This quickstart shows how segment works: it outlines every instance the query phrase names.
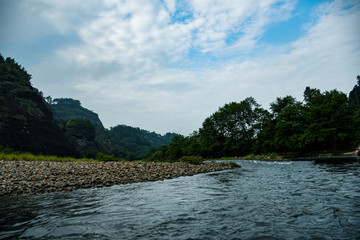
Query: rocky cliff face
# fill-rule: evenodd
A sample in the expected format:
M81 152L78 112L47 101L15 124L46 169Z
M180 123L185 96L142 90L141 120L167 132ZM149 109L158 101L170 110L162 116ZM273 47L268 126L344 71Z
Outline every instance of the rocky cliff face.
M9 58L5 59L0 54L0 145L4 147L9 147L17 151L23 151L35 153L50 154L65 156L77 156L77 152L68 140L66 136L59 129L52 116L52 112L43 99L38 90L32 87L30 82L31 76L18 64L14 60Z

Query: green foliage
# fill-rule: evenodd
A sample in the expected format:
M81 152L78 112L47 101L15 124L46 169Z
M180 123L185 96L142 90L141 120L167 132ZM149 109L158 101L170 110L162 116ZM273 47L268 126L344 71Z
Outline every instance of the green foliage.
M202 157L198 156L185 156L181 157L179 161L182 162L192 164L198 165L203 163L204 159Z
M19 121L26 122L27 120L27 119L24 115L20 114L15 114L14 116L13 114L13 119L15 119Z
M247 155L243 158L247 160L252 160L256 159L256 157L254 153L252 153Z
M203 150L202 154L207 157L215 157L243 155L250 153L258 135L262 128L262 120L266 117L267 113L254 99L250 97L238 103L234 102L227 104L205 120L202 127L199 131L201 148Z
M67 155L77 156L77 152L67 139L65 135L58 129L52 118L52 114L42 97L41 92L31 86L31 75L27 73L23 67L10 58L4 59L0 54L0 145L10 147L18 151L28 151L36 153Z
M31 75L26 72L26 70L17 63L16 63L14 59L8 58L4 59L4 58L1 54L0 57L0 78L5 80L10 79L16 79L20 81L25 84L30 84Z
M304 112L304 108L301 102L296 101L292 96L287 96L283 98L278 98L275 102L270 104L272 112L271 117L266 123L263 128L258 137L256 147L255 145L256 152L266 152L273 151L282 152L298 150L303 147L301 137L304 131L304 127L305 121L303 113Z
M0 152L0 159L11 161L21 160L26 161L52 161L63 162L67 162L72 161L70 162L87 161L95 161L97 160L86 158L79 158L67 157L63 157L44 155L35 155L31 153L27 153L9 152Z
M69 98L62 98L52 99L49 95L46 100L53 110L55 119L60 127L72 140L82 155L89 156L95 156L97 152L101 152L112 155L132 161L134 160L141 159L151 147L157 147L163 145L169 144L174 134L168 133L163 136L154 132L151 132L123 125L119 125L108 130L104 128L97 114L81 106L80 101ZM84 119L89 120L95 129L95 133L90 125L84 122ZM83 119L81 124L78 119ZM84 138L87 142L80 140Z
M149 132L145 130L124 125L118 125L118 126L110 128L109 132L109 136L114 147L115 148L114 153L118 156L123 157L129 160L140 159L144 157L151 148L155 147L159 147L163 145L169 144L171 141L171 136L176 135L169 133L163 136L160 135L153 132Z
M360 108L360 77L358 74L357 79L357 83L353 88L351 92L349 94L349 104L354 106L358 108Z
M1 144L0 147L0 153L4 154L8 154L16 152L11 148L2 146ZM0 159L2 159L1 157Z
M306 96L306 101L304 113L304 117L306 122L305 130L302 136L302 140L304 143L306 148L310 150L325 150L330 149L335 151L340 148L341 149L347 146L351 141L352 123L352 118L353 112L351 108L349 108L348 99L345 94L336 90L322 92L308 88L305 91L313 91L312 96Z
M94 141L95 137L95 129L94 127L89 120L80 118L77 119L69 120L66 122L65 128L66 133L70 135L85 139L89 141Z
M113 155L109 155L99 152L96 154L96 158L94 159L101 161L121 161L121 159Z
M49 96L50 97L46 97L46 101L50 104L51 109L53 110L53 116L57 121L61 120L65 120L65 121L69 120L78 119L80 118L89 120L95 127L99 126L103 127L103 126L97 114L81 106L81 104L79 100L75 100L70 98L59 98L53 99Z
M159 161L163 162L161 161L165 161L167 160L166 157L166 151L165 151L158 150L150 154L147 159L151 161L157 162Z

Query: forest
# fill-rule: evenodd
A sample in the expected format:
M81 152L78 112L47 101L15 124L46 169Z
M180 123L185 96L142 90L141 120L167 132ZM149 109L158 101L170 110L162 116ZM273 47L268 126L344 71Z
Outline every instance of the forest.
M353 150L360 142L360 76L357 76L356 84L348 95L335 89L330 91L323 91L315 88L305 87L302 102L291 96L278 97L270 105L270 109L265 109L252 97L248 97L239 102L231 102L226 104L204 120L201 127L188 136L172 133L162 135L137 128L119 124L109 129L104 128L97 114L81 106L80 101L69 98L58 98L44 97L42 93L31 85L31 75L13 59L0 56L0 149L9 149L16 151L64 156L87 157L111 160L135 160L144 159L152 161L174 161L188 157L215 158L243 156L250 154L259 154L274 153L284 156L302 156L311 154L326 153L334 154Z
M298 101L293 96L278 97L270 105L270 109L266 110L258 104L254 98L249 97L240 102L233 102L226 104L210 116L204 120L201 128L187 137L179 135L173 138L173 142L169 145L156 148L149 152L147 157L152 160L173 161L185 156L199 156L205 158L212 158L244 156L251 154L263 154L274 153L284 156L303 156L324 153L337 154L346 151L353 151L360 142L360 76L357 76L357 82L348 96L344 93L337 90L325 91L308 87L304 90L303 101Z

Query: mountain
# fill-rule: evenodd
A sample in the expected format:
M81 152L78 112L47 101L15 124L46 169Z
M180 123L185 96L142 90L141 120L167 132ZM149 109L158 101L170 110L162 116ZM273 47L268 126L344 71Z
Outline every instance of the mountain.
M17 151L22 151L35 153L50 154L62 156L78 156L77 151L67 138L59 128L53 118L51 110L46 103L37 89L33 88L30 81L31 77L23 67L10 58L5 58L0 54L0 146L7 147Z
M100 120L97 114L92 111L82 107L80 101L69 98L59 98L52 100L48 96L48 101L53 111L53 117L58 120L66 120L64 121L80 118L88 119L95 127L99 126L103 128L102 122Z
M168 133L163 136L154 132L151 132L137 128L124 125L120 125L107 129L104 128L102 123L97 114L81 106L81 104L79 100L68 98L59 98L52 100L50 96L46 98L52 109L54 117L60 127L81 154L88 157L94 157L97 152L101 152L114 155L120 158L125 158L129 160L140 159L146 154L149 149L171 143L172 139L176 134L172 133Z
M124 158L129 160L140 159L145 156L146 152L151 148L169 144L176 134L170 133L163 136L156 133L128 126L121 125L108 129L104 127L97 114L81 106L80 101L69 98L58 98L53 100L49 97L43 98L42 93L32 86L30 81L31 75L22 67L11 58L5 58L0 54L0 150L3 148L10 148L16 151L29 152L37 154L83 157L95 157L99 151L100 153L115 155L120 158Z
M152 148L157 147L164 145L170 144L172 142L172 138L178 134L172 133L168 133L163 136L154 132L150 132L145 130L124 125L118 125L118 126L110 128L109 133L112 142L115 146L114 154L120 157L125 157L130 160L144 157L147 152Z
M82 156L89 157L95 157L98 152L110 153L114 150L114 146L112 144L107 132L97 114L92 111L81 106L81 104L79 100L68 98L58 98L53 100L50 96L45 98L52 110L54 118L60 128L76 148L80 152Z

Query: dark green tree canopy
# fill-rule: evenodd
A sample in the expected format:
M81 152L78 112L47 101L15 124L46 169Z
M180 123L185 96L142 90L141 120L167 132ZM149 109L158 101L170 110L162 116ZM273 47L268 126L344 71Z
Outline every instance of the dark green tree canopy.
M264 141L261 147L257 146L260 152L266 151L267 152L273 151L280 152L284 152L296 150L300 149L302 146L301 136L303 132L304 122L303 112L304 110L301 102L296 101L296 99L291 96L287 96L283 98L279 98L274 102L269 105L272 111L272 119L266 123L264 128L260 135L260 137L258 140Z
M89 141L94 141L95 139L95 128L89 120L81 118L77 118L79 119L68 120L66 123L66 133L77 137L79 138L83 138Z
M0 55L0 145L12 148L17 151L26 151L34 153L39 153L61 155L68 155L77 156L77 152L65 136L60 130L55 123L50 109L44 100L41 94L37 89L33 88L30 81L31 75L22 67L11 58L5 58Z
M27 85L30 84L31 76L32 75L28 74L26 70L13 59L8 57L9 58L4 59L4 58L0 53L0 79L3 81L9 81L7 80L17 81Z
M357 79L357 83L353 88L351 92L349 94L349 104L358 107L356 108L360 108L360 77L358 74Z
M295 98L291 96L287 96L283 98L279 97L276 100L276 101L270 104L270 108L275 116L278 116L282 112L288 107L293 105L297 102Z
M239 103L233 102L226 104L204 121L202 128L199 131L201 142L203 149L207 149L207 155L216 157L228 155L242 155L251 152L251 148L248 144L254 141L262 127L262 120L266 114L265 110L261 108L254 98L249 97Z
M343 93L336 90L322 92L311 89L309 90L315 93L307 97L304 114L306 121L306 129L303 135L303 141L305 142L309 149L317 149L321 150L328 149L333 149L335 150L339 147L343 147L345 141L350 137L352 129L352 120L351 118L352 112L349 106L347 96Z

